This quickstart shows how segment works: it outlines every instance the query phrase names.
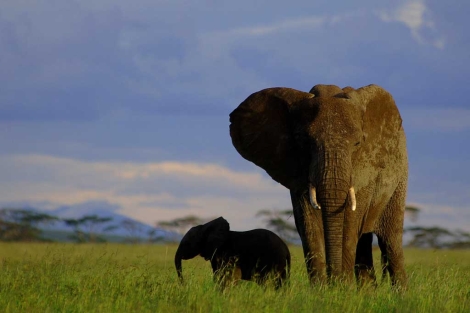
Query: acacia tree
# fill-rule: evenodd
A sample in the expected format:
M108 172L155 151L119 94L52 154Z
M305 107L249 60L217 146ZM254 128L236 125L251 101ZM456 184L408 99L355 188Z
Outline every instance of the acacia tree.
M414 247L440 249L443 248L459 249L470 248L470 233L459 230L450 230L440 227L435 226L433 227L415 226L405 228L404 231L412 236L412 239L408 242L408 246ZM409 217L411 221L416 222L421 209L415 206L405 206L405 216Z
M161 235L157 235L157 228L153 228L149 230L148 230L146 234L147 236L147 242L149 243L153 243L157 242L162 241L166 238L165 237Z
M66 225L72 227L75 233L70 237L74 240L80 243L85 242L90 242L105 241L102 237L98 236L96 230L99 225L112 221L112 217L100 217L95 214L93 215L86 215L78 219L63 219ZM113 230L118 226L110 225L103 229L103 232L107 232Z
M413 235L413 239L407 244L412 247L428 248L439 249L443 248L460 249L470 248L470 233L465 232L460 230L451 231L440 227L422 227L419 226L415 227L409 227L405 229L405 232L411 233Z
M454 240L454 234L450 231L446 229L438 227L422 227L418 226L416 227L408 227L405 231L413 234L413 238L408 245L412 247L418 247L439 249L444 247L448 244Z
M140 238L139 234L142 234L143 231L141 225L137 221L130 219L126 219L121 221L120 226L124 228L127 231L128 235L126 241L130 242L131 243L139 243L141 240L141 236Z
M418 218L419 212L420 214L421 209L415 206L410 205L406 205L408 206L405 206L405 216L408 216L412 222L416 222Z
M52 224L58 220L58 218L54 216L45 213L33 211L33 210L9 208L0 209L0 240L7 241L41 241L45 240L41 236L41 231L39 227L43 225Z
M265 209L257 212L256 217L260 217L263 218L267 228L270 229L277 234L286 241L289 242L298 241L299 237L297 230L292 217L293 215L292 210L269 210Z
M458 230L454 232L455 241L454 239L454 241L450 243L448 247L454 249L470 249L470 233L462 231L463 230Z
M176 233L180 235L184 235L191 227L203 224L212 218L204 219L194 215L189 215L184 217L178 218L168 221L160 221L156 223L156 226L165 230Z

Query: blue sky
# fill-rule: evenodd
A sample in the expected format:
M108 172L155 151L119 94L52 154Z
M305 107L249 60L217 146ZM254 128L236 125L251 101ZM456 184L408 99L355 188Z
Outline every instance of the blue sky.
M468 16L470 4L465 1L430 1L418 0L396 1L284 1L168 1L142 0L18 1L0 3L0 205L13 206L28 205L50 210L65 205L82 208L88 203L108 203L110 209L150 224L190 214L226 217L234 229L244 230L264 225L253 216L260 209L284 209L290 207L289 191L273 181L260 169L240 156L232 146L228 130L230 112L251 93L267 87L284 86L306 91L316 84L360 87L374 82L392 93L401 112L407 136L410 167L408 202L423 208L417 223L470 230L470 109L467 92L470 75L470 38Z

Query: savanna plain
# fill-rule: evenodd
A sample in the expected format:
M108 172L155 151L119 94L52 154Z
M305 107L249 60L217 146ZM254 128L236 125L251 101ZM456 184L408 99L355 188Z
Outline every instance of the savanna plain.
M470 250L405 250L406 266L409 278L409 289L403 293L392 291L388 280L381 283L378 267L379 251L373 250L379 284L377 288L363 288L358 290L356 286L311 286L308 281L301 247L290 246L292 257L291 278L288 285L277 291L244 281L221 292L213 282L210 264L199 258L183 262L184 285L180 285L172 262L177 245L132 245L116 244L0 243L0 312L466 312L470 312Z

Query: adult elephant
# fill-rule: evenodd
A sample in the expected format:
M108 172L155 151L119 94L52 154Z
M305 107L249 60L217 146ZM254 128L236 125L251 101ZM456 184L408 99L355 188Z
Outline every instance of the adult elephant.
M312 282L324 282L338 279L349 280L353 279L355 264L358 277L370 277L374 279L372 259L372 231L378 236L392 284L405 287L407 282L402 245L403 224L408 175L406 141L401 117L392 97L388 92L376 85L365 86L356 90L351 87L340 88L333 85L316 85L308 93L288 88L271 88L262 90L251 95L230 114L230 133L234 147L243 157L261 167L275 180L290 190L296 226L302 241L308 274Z

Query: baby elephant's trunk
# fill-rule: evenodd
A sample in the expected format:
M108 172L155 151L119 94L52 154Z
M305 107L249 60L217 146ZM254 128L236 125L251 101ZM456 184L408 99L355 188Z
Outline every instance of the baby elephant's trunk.
M179 279L181 283L183 282L182 269L182 260L181 253L178 249L175 255L175 259L174 260L176 269Z

